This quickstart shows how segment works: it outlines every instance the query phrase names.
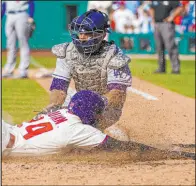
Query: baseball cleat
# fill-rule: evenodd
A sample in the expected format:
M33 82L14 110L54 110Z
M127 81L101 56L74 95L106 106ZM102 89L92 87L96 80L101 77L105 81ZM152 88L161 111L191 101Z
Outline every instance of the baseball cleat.
M167 72L164 70L157 70L153 72L155 73L153 74L163 74Z
M14 79L25 79L29 77L26 75L17 75L12 78Z
M13 77L13 73L4 73L6 74L2 74L2 78L12 78Z
M175 74L180 74L180 71L173 71L170 73Z

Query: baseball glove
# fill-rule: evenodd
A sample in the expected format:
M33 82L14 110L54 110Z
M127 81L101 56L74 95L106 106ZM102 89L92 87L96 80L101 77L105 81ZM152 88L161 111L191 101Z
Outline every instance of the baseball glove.
M31 38L35 29L36 25L34 20L33 22L30 23L29 21L27 24L27 33L29 38Z

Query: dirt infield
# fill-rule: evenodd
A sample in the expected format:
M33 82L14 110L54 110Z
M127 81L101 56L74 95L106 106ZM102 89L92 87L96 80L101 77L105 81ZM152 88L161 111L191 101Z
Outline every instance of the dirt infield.
M159 150L144 150L135 148L130 152L93 152L89 155L84 152L70 152L46 157L28 158L4 159L2 163L2 184L5 185L195 185L195 161L167 154ZM149 100L136 93L129 91L123 111L123 114L118 124L126 127L129 132L130 139L145 144L164 148L172 144L195 145L195 99L185 97L178 94L159 87L134 77L133 80L133 87L138 90L154 96L159 100ZM39 83L48 91L51 82L51 78L34 79Z

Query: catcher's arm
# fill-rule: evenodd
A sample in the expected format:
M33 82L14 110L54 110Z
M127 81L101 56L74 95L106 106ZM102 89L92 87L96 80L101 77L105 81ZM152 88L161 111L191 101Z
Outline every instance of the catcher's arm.
M51 91L50 94L50 98L49 105L46 106L42 111L37 114L35 118L37 118L42 114L46 114L53 108L62 106L64 102L67 95L67 89L69 85L69 82L60 79L54 78L51 85L50 90Z
M108 107L119 108L121 108L123 105L125 101L126 97L126 92L125 90L113 89L111 90L103 96L105 96L107 98L108 102Z
M117 89L113 89L111 90L107 93L104 95L103 96L104 101L105 99L106 110L110 109L114 110L118 109L116 110L122 109L126 98L126 91ZM111 122L114 122L112 121L108 122L111 118L110 119L106 117L105 117L104 113L99 119L99 129L102 131L108 127L110 126Z
M51 91L50 96L50 104L47 106L33 118L35 119L39 119L39 117L43 114L47 114L51 112L53 112L57 110L62 108L62 104L64 103L66 97L66 93L64 91L60 90L55 90L55 89Z
M66 92L62 91L64 90L59 90L53 89L50 94L50 102L48 106L61 105L64 103L66 96L67 95Z
M109 69L108 70L107 79L109 83L108 82L107 89L110 91L106 93L105 96L108 100L108 106L110 106L114 108L122 108L126 98L126 90L128 86L131 86L132 80L131 73L128 64L127 64L121 68L116 70L107 68Z
M69 82L68 81L56 78L53 78L52 85L51 83L50 89L51 93L50 91L50 102L48 106L47 107L53 106L56 105L62 105L64 102L67 95L67 91L69 84Z

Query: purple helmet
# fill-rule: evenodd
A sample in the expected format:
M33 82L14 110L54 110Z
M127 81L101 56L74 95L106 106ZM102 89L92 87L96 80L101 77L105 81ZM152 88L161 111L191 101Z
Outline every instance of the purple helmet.
M97 114L101 114L104 111L105 107L105 103L103 98L98 94L92 91L88 90L83 90L78 92L72 97L72 98L68 106L68 111L78 116L84 124L95 125L96 118L95 118Z
M69 25L69 29L72 40L75 46L80 53L84 55L84 57L89 56L97 50L100 46L105 36L105 32L111 32L109 31L110 25L108 24L109 20L107 14L104 13L95 9L91 9L85 13L73 19L71 23ZM80 33L86 34L90 34L91 36L88 40L82 41L79 38L79 34L82 34Z

